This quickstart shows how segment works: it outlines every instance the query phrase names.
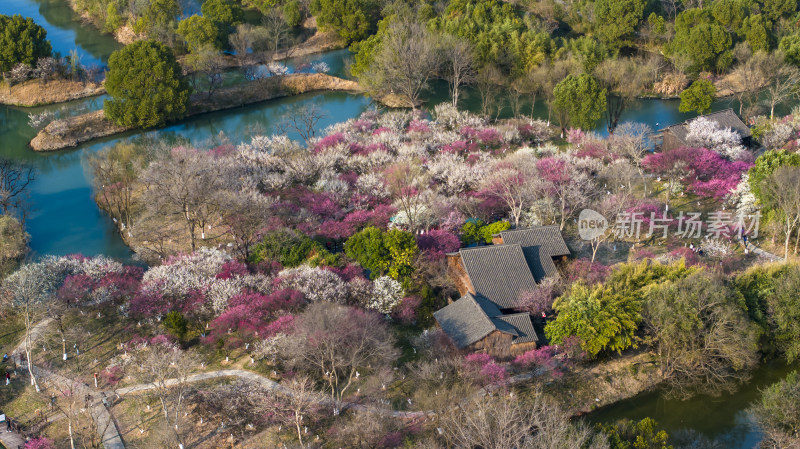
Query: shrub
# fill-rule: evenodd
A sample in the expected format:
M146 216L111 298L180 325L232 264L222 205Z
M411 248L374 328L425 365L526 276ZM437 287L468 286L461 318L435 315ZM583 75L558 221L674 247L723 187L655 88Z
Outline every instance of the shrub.
M290 268L296 267L313 259L314 265L338 265L338 259L328 251L318 242L296 231L284 230L278 230L266 233L261 242L254 247L249 262L256 264L265 261L273 260L279 262L283 267Z

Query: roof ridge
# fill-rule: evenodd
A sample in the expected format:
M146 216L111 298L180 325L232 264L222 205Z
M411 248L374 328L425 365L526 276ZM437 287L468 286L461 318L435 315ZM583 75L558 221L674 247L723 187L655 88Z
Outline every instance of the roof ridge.
M485 245L474 247L467 247L459 249L459 253L463 251L472 251L482 249L489 249L501 247L510 247L517 246L522 248L522 245L518 243L507 243L509 244L504 243L504 244L489 245Z
M539 229L550 228L554 228L558 227L558 225L552 224L550 225L543 225L527 227L523 228L509 229L501 231L500 230L500 234L504 233L517 232L527 231Z

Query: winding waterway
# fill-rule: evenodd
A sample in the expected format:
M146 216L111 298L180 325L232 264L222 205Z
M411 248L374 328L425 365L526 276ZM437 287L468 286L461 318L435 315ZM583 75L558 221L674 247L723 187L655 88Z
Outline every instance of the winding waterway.
M296 104L318 103L328 116L320 122L321 128L356 116L375 105L366 97L336 92L303 95L195 117L162 129L146 132L136 132L90 143L74 149L52 153L33 153L26 145L36 133L28 124L28 113L46 110L101 109L103 97L82 100L62 105L34 108L0 107L0 156L33 164L38 170L38 177L31 189L32 210L27 221L27 229L31 236L31 246L35 255L81 253L87 255L103 254L127 260L132 254L118 235L113 224L99 209L93 200L91 182L87 161L94 152L121 141L153 138L184 139L194 145L209 146L218 142L223 134L234 145L254 135L273 132L276 124L289 107ZM597 422L628 418L637 420L647 416L653 417L670 432L686 428L710 437L723 439L727 448L751 448L761 436L752 426L744 409L758 394L758 389L783 377L789 369L776 363L759 368L751 382L743 386L739 392L719 398L698 397L689 401L664 400L658 393L649 393L612 405L590 415L590 419ZM82 63L104 65L110 53L121 47L111 37L81 23L63 0L1 0L0 14L20 14L32 18L46 29L54 49L64 55L77 48ZM678 100L639 100L623 114L622 121L639 121L656 128L690 118L689 114L678 113ZM332 74L343 76L348 50L342 50L286 62L291 67L307 62L323 60L329 64ZM427 100L430 105L447 100L446 87L439 83ZM460 106L479 111L479 98L474 92L467 91ZM546 106L537 103L534 114L547 118ZM713 110L729 107L728 102L715 102ZM598 132L605 133L604 124L598 123ZM531 111L527 104L522 111Z

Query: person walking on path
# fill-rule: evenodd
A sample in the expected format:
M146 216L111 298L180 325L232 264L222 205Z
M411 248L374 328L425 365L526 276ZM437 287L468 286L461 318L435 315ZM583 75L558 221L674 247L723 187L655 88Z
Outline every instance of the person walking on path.
M9 372L6 372L5 375L5 384L8 385L10 384L10 377L11 377Z

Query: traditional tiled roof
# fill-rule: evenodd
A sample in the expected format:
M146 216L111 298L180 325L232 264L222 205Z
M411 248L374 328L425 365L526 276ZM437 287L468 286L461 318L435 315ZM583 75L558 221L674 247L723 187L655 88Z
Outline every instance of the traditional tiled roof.
M460 250L463 265L476 293L490 300L502 309L514 308L518 303L522 292L535 290L537 284L520 244L503 244L464 249Z
M535 331L529 313L517 313L515 314L502 315L493 319L493 321L503 321L513 326L518 335L512 339L512 344L534 342L538 342L538 337Z
M501 321L499 328L497 322L490 317L487 312L493 316L500 316L500 311L495 305L483 298L477 297L468 293L460 299L435 312L434 316L443 330L459 348L464 348L482 339L492 332L497 330L508 333L516 337L520 336L511 324Z
M717 123L721 128L725 129L729 128L734 130L743 138L750 137L752 134L750 129L738 116L731 108L699 116L706 118ZM679 139L684 142L688 133L688 123L695 119L691 119L668 127L660 131L669 131Z
M445 333L452 339L456 346L462 349L482 339L494 331L498 331L513 335L512 344L532 342L539 341L528 313L520 313L503 315L493 303L478 295L468 294L434 313L435 318Z
M540 226L529 228L510 230L499 232L504 244L519 244L524 247L535 246L539 246L541 254L547 254L550 258L570 255L570 251L565 242L558 226L552 225L550 226Z
M559 276L559 274L552 257L542 251L540 246L529 246L522 248L527 263L537 283L541 282L544 278L552 276Z

